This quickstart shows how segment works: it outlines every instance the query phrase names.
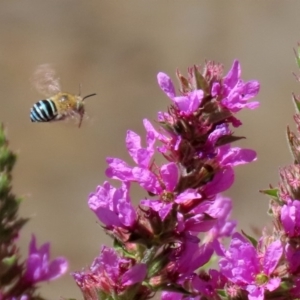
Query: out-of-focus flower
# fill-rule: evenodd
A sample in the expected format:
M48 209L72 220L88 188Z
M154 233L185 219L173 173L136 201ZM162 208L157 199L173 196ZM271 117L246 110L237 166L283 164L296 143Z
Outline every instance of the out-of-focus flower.
M26 281L33 283L37 283L37 282L53 280L58 278L67 272L68 265L66 259L62 257L59 257L50 262L50 244L48 243L43 244L38 250L36 243L36 239L33 234L29 247L29 252L28 257L26 263L26 269L24 277Z

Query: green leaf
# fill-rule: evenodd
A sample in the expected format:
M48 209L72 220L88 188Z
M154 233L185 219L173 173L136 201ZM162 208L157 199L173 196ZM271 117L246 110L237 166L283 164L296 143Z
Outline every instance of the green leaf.
M167 132L173 135L175 132L176 134L176 131L173 126L172 126L169 124L165 122L159 122L160 126Z
M2 263L6 266L10 267L14 265L16 263L17 259L18 258L14 255L12 256L3 258L2 261Z
M2 147L7 144L6 136L5 135L4 128L3 124L0 124L0 147Z
M260 192L271 197L276 200L279 200L278 193L278 189L276 188L272 188L274 189L260 190Z
M225 290L217 290L218 295L220 295L222 297L226 297L227 296Z
M298 45L297 49L294 49L294 50L296 61L298 68L300 68L300 45Z
M293 101L295 105L295 107L298 113L300 112L300 102L297 96L293 94Z
M267 211L267 215L272 217L273 215L273 211L271 207L269 207Z
M257 243L258 243L256 239L247 234L242 230L242 234L248 239L255 248L257 247Z
M197 89L202 89L206 96L207 95L209 94L209 87L207 82L203 76L199 71L195 65L194 65L193 69L194 75L195 84Z
M282 281L281 280L280 288L285 289L283 290L288 290L292 287L289 286L291 285L286 282Z
M226 144L235 142L242 139L244 139L246 138L242 136L238 137L240 136L227 135L223 135L225 136L220 137L217 141L215 145L217 147L222 146Z

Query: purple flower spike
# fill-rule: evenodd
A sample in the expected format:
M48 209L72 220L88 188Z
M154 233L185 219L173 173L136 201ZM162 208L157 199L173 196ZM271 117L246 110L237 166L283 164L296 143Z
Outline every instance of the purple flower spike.
M259 252L243 237L235 234L228 251L221 243L222 238L232 236L236 223L229 219L232 206L231 199L218 195L233 184L235 178L234 169L237 165L249 163L256 159L256 151L230 146L242 138L235 135L231 128L242 124L234 115L243 108L257 108L258 102L248 102L258 93L259 85L256 81L244 82L241 78L241 65L236 59L227 75L223 77L223 65L207 60L203 66L195 65L187 69L187 76L183 76L178 70L176 75L179 82L178 92L169 76L162 72L157 75L158 86L172 102L166 111L158 112L156 124L144 119L143 123L146 133L146 139L129 129L126 135L126 148L134 163L128 163L120 159L112 157L107 158L108 167L105 174L111 179L117 179L121 184L121 188L115 188L107 181L90 194L88 202L90 208L104 225L104 229L114 240L114 249L102 247L101 252L88 270L72 274L86 299L151 299L157 291L163 291L162 300L181 300L220 299L227 296L244 299L249 293L249 298L261 300L266 290L271 291L277 288L279 284L277 265L283 251L280 242L275 242ZM132 204L129 195L130 184L136 184L143 189L143 195L136 208ZM211 260L214 253L222 257L220 264L221 271L211 270L207 271L206 266ZM296 254L290 251L291 261L296 260Z
M49 262L50 254L50 243L43 244L39 250L36 245L36 239L33 234L29 247L29 254L27 259L26 266L25 278L27 282L35 283L43 281L47 281L56 279L62 276L67 270L68 264L65 258L61 257L56 258L51 262Z

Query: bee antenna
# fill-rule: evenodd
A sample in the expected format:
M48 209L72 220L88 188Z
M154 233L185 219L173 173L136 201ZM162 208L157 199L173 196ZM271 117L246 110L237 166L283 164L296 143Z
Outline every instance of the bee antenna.
M91 94L90 94L84 97L82 100L83 101L87 98L93 96L95 96L97 94L95 93Z

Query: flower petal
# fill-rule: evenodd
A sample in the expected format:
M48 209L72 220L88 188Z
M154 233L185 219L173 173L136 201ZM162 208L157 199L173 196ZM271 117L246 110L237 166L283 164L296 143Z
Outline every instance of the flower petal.
M279 261L282 256L283 252L283 248L281 242L278 240L276 240L269 245L265 253L263 263L263 269L265 273L265 274L269 275L273 272L277 265Z
M172 81L168 75L162 72L159 72L157 76L158 83L160 87L165 93L169 98L171 98L175 97L176 93L175 94L175 89L173 84Z
M118 179L124 181L133 181L134 179L133 175L132 174L132 169L127 163L122 160L117 158L107 157L106 160L109 166L106 170L105 173L107 177L114 179Z
M137 264L127 271L126 271L122 277L121 281L124 286L132 285L139 282L143 281L145 279L147 271L147 267L146 264L140 263L142 264Z
M237 147L233 147L235 148L229 148L227 153L223 156L222 160L221 160L223 165L238 166L236 165L245 164L251 162L255 160L256 160L256 153L254 150L250 149L244 149Z
M209 195L213 195L217 194L226 190L233 184L234 180L234 172L232 168L233 167L226 167L221 170L215 174L213 180L206 185L205 188L205 192Z
M240 64L238 60L234 60L233 64L231 68L227 74L224 78L223 80L224 84L232 88L237 84L241 74L241 69Z
M142 187L147 191L148 191L154 194L159 194L161 190L160 184L155 175L150 171L146 169L137 167L135 167L132 169L132 173L134 177L134 178L140 185Z
M162 178L167 190L169 191L173 191L177 185L179 172L176 164L174 163L167 163L169 164L165 164L161 167L160 172Z

